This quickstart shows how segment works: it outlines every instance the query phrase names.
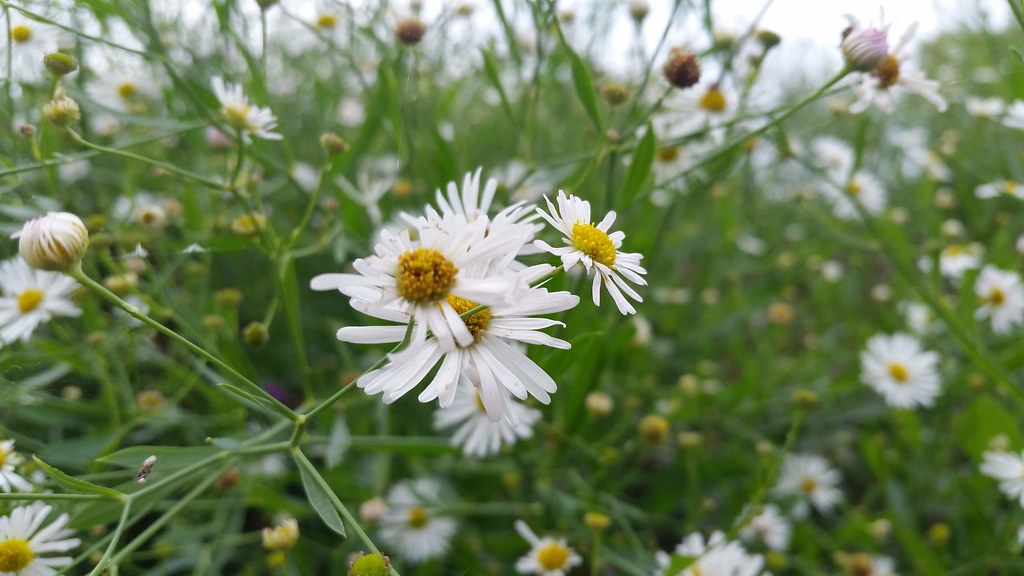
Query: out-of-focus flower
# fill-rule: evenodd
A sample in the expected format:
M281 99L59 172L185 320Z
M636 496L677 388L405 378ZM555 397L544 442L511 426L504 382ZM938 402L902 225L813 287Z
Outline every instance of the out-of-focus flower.
M883 396L887 404L893 407L914 409L919 406L930 407L940 390L940 381L937 369L939 357L936 352L923 350L920 343L914 338L906 334L898 333L891 336L877 335L868 340L865 349L861 354L861 381Z

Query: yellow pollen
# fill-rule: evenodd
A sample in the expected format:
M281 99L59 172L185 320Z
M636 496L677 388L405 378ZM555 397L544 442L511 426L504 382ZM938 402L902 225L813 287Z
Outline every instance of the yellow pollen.
M944 255L951 257L955 257L961 255L964 251L961 245L954 244L949 246L944 249Z
M476 340L484 333L489 324L491 317L490 309L487 308L462 319L467 328ZM459 315L466 313L480 305L478 303L449 294L447 297L447 301Z
M1005 295L1004 291L1000 288L997 287L992 289L987 300L991 304L995 306L1000 306L1004 304L1005 300Z
M128 82L123 82L117 86L117 92L120 97L124 99L129 99L135 95L137 91L135 84Z
M847 185L845 189L848 194L855 197L859 195L862 191L862 187L855 182L851 181Z
M8 452L1 445L0 448L0 468L1 470L6 461L8 456Z
M319 28L332 28L337 24L337 19L335 15L331 14L323 14L319 16L316 24Z
M7 573L17 573L24 569L31 564L34 558L34 554L27 541L22 539L10 539L0 542L0 572Z
M572 245L595 261L610 268L614 267L616 260L616 254L615 247L608 234L602 231L592 224L581 222L575 222L572 229Z
M670 163L678 159L681 154L681 148L677 146L677 147L664 148L657 150L656 155L657 160L663 163Z
M1014 180L1006 180L1003 185L1003 193L1008 194L1014 194L1017 184Z
M416 506L409 509L407 521L410 527L419 529L425 527L428 522L429 518L428 512L424 507Z
M799 489L806 494L810 494L816 490L817 486L817 482L813 478L809 477L804 477L801 481L799 485Z
M719 87L713 86L698 100L698 105L705 110L715 113L720 113L725 110L727 103L726 99Z
M246 105L242 107L228 106L224 107L224 113L229 123L234 127L240 129L250 129L249 116L250 105Z
M17 298L18 307L22 314L26 314L35 309L41 302L43 300L44 294L41 290L30 288L20 294Z
M400 296L412 302L425 303L437 302L446 296L455 283L455 278L458 270L453 263L437 250L426 248L419 248L403 253L399 259L396 277L397 290Z
M886 56L884 62L871 73L878 78L878 86L881 88L888 88L896 83L899 79L900 65L899 60L890 54Z
M392 189L395 194L400 197L405 197L412 193L413 189L412 183L407 179L402 178L395 182Z
M908 371L903 364L896 362L891 362L888 366L890 376L899 383L903 383L907 381L909 377Z
M24 43L29 41L33 34L32 29L25 25L20 25L12 28L11 31L12 39L18 43Z
M565 568L569 558L569 552L567 548L557 543L552 542L537 550L537 559L538 563L544 570L548 571Z

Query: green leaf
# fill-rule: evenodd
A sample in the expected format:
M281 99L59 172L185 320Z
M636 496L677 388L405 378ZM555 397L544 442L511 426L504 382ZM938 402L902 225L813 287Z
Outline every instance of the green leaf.
M293 455L301 475L302 482L309 502L320 517L329 528L343 537L347 536L344 526L333 501L337 498L333 493L327 483L308 459L300 450L294 450Z
M106 487L97 485L87 481L73 477L46 463L33 454L33 460L52 478L60 485L71 492L94 494L106 496L114 498L119 498L124 495L116 490Z
M345 420L343 416L337 416L334 421L326 447L324 456L326 465L328 470L332 469L342 462L345 454L351 444L351 436Z
M988 449L989 443L994 436L1005 435L1009 440L1012 447L1019 449L1024 446L1024 441L1019 428L1019 419L1006 410L1003 403L987 394L978 396L955 422L954 427L957 441L964 451L980 460L981 454Z
M653 128L649 123L647 129L634 151L619 204L620 210L630 205L644 184L651 172L656 152L656 141Z
M603 123L597 101L597 96L588 69L582 59L567 44L563 44L570 56L573 80L577 95L581 102L587 115L598 133L603 135Z
M516 123L515 115L510 102L500 80L498 65L492 52L486 49L481 50L484 63L484 71L487 78L498 92L501 102L503 110L511 122Z
M154 466L154 471L166 470L170 471L182 468L218 453L222 450L212 446L176 447L178 446L147 446L143 445L126 448L99 458L98 462L130 469L136 469L140 468L144 460L150 456L156 456L157 460Z

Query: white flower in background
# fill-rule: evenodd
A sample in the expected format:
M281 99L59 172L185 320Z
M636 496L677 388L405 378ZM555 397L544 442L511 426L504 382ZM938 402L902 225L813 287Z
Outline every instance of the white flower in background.
M858 98L849 108L851 113L861 113L873 104L882 111L889 113L893 111L892 89L897 86L907 92L919 95L933 104L941 112L947 108L946 102L938 93L939 82L927 79L923 72L916 70L909 70L906 66L909 53L906 49L907 44L916 31L917 23L913 23L906 31L891 50L882 63L871 71L863 74L857 90Z
M517 520L514 525L516 530L531 546L530 551L516 562L515 569L519 574L534 574L540 576L564 576L570 572L572 568L582 563L582 558L569 546L564 538L555 538L548 536L539 538L523 520Z
M945 277L955 280L959 280L965 272L978 268L981 264L981 259L978 253L978 247L971 245L966 246L958 244L952 244L941 250L939 258L939 269L941 274Z
M1015 100L1005 112L1002 122L1007 127L1024 130L1024 101L1020 100Z
M64 528L69 520L68 514L61 514L47 526L42 526L54 508L37 502L30 505L16 508L7 516L0 517L0 574L7 576L49 576L57 574L59 568L70 565L72 559L68 556L42 556L46 554L56 552L66 552L80 545L81 541L77 538L72 538L74 532Z
M58 167L58 175L62 183L68 184L76 182L88 176L91 171L91 163L86 159L79 159L64 163Z
M14 452L15 439L0 441L0 491L5 492L19 491L20 492L30 492L33 488L31 484L16 472L16 468L23 462L21 456Z
M854 203L859 203L868 214L875 215L885 210L887 199L887 194L882 182L872 175L862 171L858 171L841 187L829 182L822 191L825 198L832 203L834 213L838 218L851 219L857 218L859 214Z
M309 164L304 162L296 162L289 171L290 176L303 191L307 193L311 193L315 191L319 183L320 175L320 171L316 168Z
M939 355L935 352L923 350L918 340L906 334L898 333L891 336L877 335L868 340L865 350L861 354L861 381L883 396L887 404L892 407L912 409L919 406L928 407L932 405L940 390L940 381L937 369Z
M264 547L270 550L277 551L287 551L294 547L300 535L297 521L293 518L288 517L282 519L273 527L265 527L262 531L262 542Z
M792 530L789 520L782 515L778 507L773 504L769 504L761 507L760 511L750 519L740 532L742 538L749 541L760 541L771 550L782 551L788 547Z
M379 529L381 541L388 546L389 550L400 555L412 564L444 555L448 550L457 527L456 521L437 512L437 507L440 502L440 485L432 479L422 478L414 481L404 481L393 485L386 496L387 510L382 513L379 522Z
M1004 195L1012 196L1018 198L1024 198L1024 184L1011 180L998 180L992 182L983 184L976 187L975 192L976 197L980 199L989 199Z
M172 213L180 212L180 206L173 201L158 197L146 192L136 192L132 197L122 196L117 198L112 209L112 215L119 220L136 224L149 230L155 230L163 227Z
M842 278L844 269L842 263L834 260L828 260L821 264L821 275L824 280L830 282L836 282Z
M538 208L537 212L553 227L563 234L564 247L553 247L541 240L535 241L535 245L543 250L560 257L566 272L581 262L588 274L595 271L592 287L592 296L595 304L600 305L600 287L603 282L621 314L635 314L636 310L627 300L624 294L638 302L643 301L639 294L624 281L623 277L637 285L647 285L643 276L647 271L639 265L643 255L636 253L625 253L618 251L626 234L620 231L607 233L617 217L615 211L609 212L601 222L595 225L591 219L590 203L572 195L567 197L561 189L557 197L558 209L547 199L548 213Z
M6 76L18 82L27 83L34 83L42 79L44 70L43 57L47 54L56 52L59 46L58 29L52 26L22 16L15 11L10 11L10 28L11 46L0 49L0 65L6 65L7 59L5 53L6 48L10 50L11 64L11 70L4 70Z
M891 557L880 555L873 555L865 553L857 553L849 556L847 561L848 565L847 569L853 574L868 576L897 576L895 569L895 562Z
M852 147L844 141L828 136L814 138L810 144L812 161L818 166L822 168L831 179L837 181L845 181L850 175L854 162L855 156Z
M1006 103L999 97L984 98L970 97L965 98L965 108L968 114L977 118L986 118L993 119L1001 117L1006 111Z
M50 212L43 216L26 221L21 231L13 236L19 239L19 252L29 266L40 270L57 271L68 271L79 265L87 250L89 241L88 231L83 222L76 215L66 212Z
M932 309L926 304L919 302L905 301L900 304L899 309L904 316L910 331L917 335L922 336L932 334L940 324Z
M353 127L361 125L364 121L366 116L365 109L361 101L353 97L346 97L341 99L338 105L336 116L337 121L344 126Z
M81 314L80 309L71 302L71 296L78 285L74 279L61 273L44 271L32 268L23 259L15 257L0 263L0 339L3 344L10 344L16 341L27 341L39 325L49 321L55 316L77 316Z
M808 503L822 513L830 512L842 498L842 493L838 487L841 477L839 471L831 467L826 459L818 455L795 453L785 456L777 484L773 490L777 495L796 497L798 502L793 511L795 517L804 517L808 513Z
M671 564L673 556L660 550L655 557L659 568L655 574L659 576L755 576L761 573L764 566L764 559L761 555L748 553L739 542L727 541L723 533L715 530L706 541L699 531L688 535L674 550L674 554L695 559L687 568L677 572L667 572L666 570Z
M901 171L904 176L911 179L919 178L924 172L933 180L945 182L952 180L952 171L943 161L941 156L930 147L931 138L925 128L910 128L912 129L895 130L888 133L888 139L893 146L898 149L901 156Z
M990 318L993 332L1000 334L1009 332L1013 327L1024 323L1024 287L1021 282L1021 276L1016 272L1003 270L991 265L986 265L982 270L976 281L974 291L981 306L975 311L975 318L979 320Z
M280 140L282 136L271 131L276 127L278 121L270 109L252 105L244 94L240 85L234 84L226 84L222 78L215 76L212 80L213 90L222 107L221 111L228 124L237 130L245 137L250 135L269 140Z
M494 422L488 417L479 390L479 379L474 368L466 369L466 378L457 388L452 404L446 408L439 408L434 414L434 429L457 428L451 439L451 445L462 448L463 455L481 458L496 454L506 445L514 445L519 439L530 439L533 435L533 427L542 415L540 411L515 401L508 401L507 405L510 411L515 413L512 419L520 423L514 427L507 418Z
M1024 507L1024 453L1019 454L999 451L986 451L983 455L983 461L980 467L982 473L999 481L999 489L1008 497L1018 501Z

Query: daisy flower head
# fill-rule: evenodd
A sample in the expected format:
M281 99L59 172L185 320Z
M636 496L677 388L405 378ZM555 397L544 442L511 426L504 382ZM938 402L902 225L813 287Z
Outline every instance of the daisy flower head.
M80 545L81 541L77 538L72 538L74 532L64 528L69 519L68 514L61 514L47 526L42 526L52 511L52 507L37 502L32 505L16 508L8 516L0 517L0 574L19 576L50 576L58 573L57 569L69 565L72 560L70 556L45 557L41 555L53 552L66 552Z
M449 549L451 540L457 528L455 520L442 515L435 509L440 500L440 485L432 479L422 478L414 481L404 481L392 486L386 497L387 510L381 514L379 528L381 539L391 550L399 554L412 564L444 555Z
M773 489L775 493L781 496L795 496L798 502L793 515L802 518L809 512L808 508L809 504L822 513L828 513L842 498L842 493L838 487L841 477L839 471L831 467L826 459L817 455L796 453L785 456L777 484Z
M811 159L826 172L832 180L846 181L854 164L855 156L853 148L847 143L837 138L829 136L821 136L811 141Z
M773 504L769 504L761 507L759 512L750 518L746 525L740 530L740 536L746 540L760 541L771 550L782 551L788 547L792 531L792 527L788 519L783 516L778 507Z
M564 538L555 538L548 536L539 538L523 520L517 520L514 525L516 530L531 546L530 551L516 561L515 570L520 574L535 574L541 576L563 576L569 573L572 568L582 563L582 558L569 546Z
M1012 196L1016 198L1024 198L1024 184L1011 180L998 180L979 185L975 189L975 196L980 199L986 199L995 198L1003 195Z
M873 104L885 113L892 113L893 107L892 87L898 87L907 92L918 94L933 104L941 112L947 108L947 103L938 93L938 82L927 79L923 72L906 68L908 53L907 46L917 29L916 21L904 33L878 66L868 72L863 73L860 84L857 89L858 99L849 108L850 112L856 114L863 112ZM889 26L882 26L887 30Z
M17 257L0 263L0 343L10 344L16 341L27 341L38 326L50 320L55 316L77 316L81 314L80 309L71 302L71 295L78 285L74 279L61 273L41 270L30 267L22 258Z
M236 84L228 84L220 77L213 77L212 84L214 93L221 105L221 112L228 124L237 130L247 139L250 135L269 140L280 140L282 136L271 131L277 126L277 119L269 108L265 108L253 105L244 94L240 85Z
M1024 100L1015 100L1005 111L1005 115L1002 120L1003 125L1015 129L1024 130Z
M940 381L937 369L939 356L936 352L923 350L919 341L910 335L899 333L890 336L880 334L870 338L861 354L861 381L883 396L887 404L892 407L912 409L919 406L928 407L932 405L940 390Z
M530 439L533 435L533 426L541 417L540 411L515 401L510 401L507 408L515 414L510 418L494 422L488 416L480 393L479 382L474 382L467 376L470 381L465 385L458 386L452 404L447 408L439 408L434 414L434 428L439 429L457 427L451 439L451 445L461 447L465 456L482 457L497 454L504 445L514 445L519 439ZM513 426L509 420L518 421L519 425ZM476 372L474 368L466 373Z
M672 564L673 556L660 550L655 557L659 567L655 574L659 576L710 576L714 575L741 576L755 576L761 573L764 566L764 559L761 555L748 553L739 542L726 540L725 535L720 531L715 531L705 540L702 534L698 532L688 535L674 550L674 555L694 559L687 567L680 571L667 571Z
M1004 270L991 265L986 265L981 271L976 281L974 290L980 306L975 312L975 318L981 320L987 318L991 318L992 330L997 334L1003 334L1009 332L1013 327L1024 323L1024 286L1021 281L1021 277L1017 272Z
M10 23L10 33L11 45L9 45L11 69L5 71L8 77L16 81L24 83L35 83L42 79L44 70L43 57L58 50L60 42L59 32L57 28L12 12ZM6 62L7 58L0 58L0 62Z
M986 98L968 96L965 100L964 105L967 112L970 116L977 118L985 118L994 119L1002 117L1006 110L1006 104L1001 98L997 97ZM1023 107L1020 112L1024 112Z
M5 492L11 492L16 490L22 492L28 492L32 490L32 485L16 472L16 468L23 462L22 457L14 451L15 439L0 441L0 491Z
M886 208L887 194L883 184L875 176L863 171L858 171L844 181L846 183L841 186L829 182L823 190L823 195L833 205L833 212L838 218L847 219L853 219L858 217L858 211L856 205L859 204L868 214L875 215L880 213Z
M565 272L582 263L587 273L595 272L592 288L592 294L595 305L599 305L601 283L608 291L621 314L635 314L636 310L625 296L642 303L642 298L623 278L637 285L647 285L643 276L647 272L640 264L643 255L636 253L624 253L619 250L625 235L622 231L608 232L617 217L614 211L609 212L601 222L595 225L591 219L591 208L589 202L572 195L568 196L560 189L557 199L557 209L547 197L548 213L538 208L537 212L552 226L563 234L564 247L553 247L540 239L534 242L538 248L560 257Z
M983 455L983 460L980 469L983 474L999 481L999 488L1007 497L1017 500L1024 506L1024 453L1019 454L1001 451L986 451Z
M981 263L981 259L978 253L980 246L972 245L951 244L943 249L940 253L939 258L939 270L942 275L953 280L959 280L969 270L977 269Z

